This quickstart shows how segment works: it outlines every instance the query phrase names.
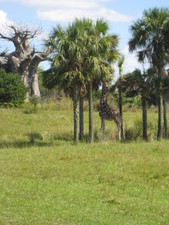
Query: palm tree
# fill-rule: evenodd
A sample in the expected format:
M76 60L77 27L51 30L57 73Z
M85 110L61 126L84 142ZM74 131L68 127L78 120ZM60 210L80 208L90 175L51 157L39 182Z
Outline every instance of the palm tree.
M53 29L53 31L50 37L46 42L46 46L54 48L53 55L53 63L51 67L52 72L50 78L46 79L49 86L53 87L58 84L65 92L69 94L73 101L74 115L74 141L77 145L79 137L78 135L79 127L79 123L78 119L79 115L79 100L80 90L84 80L83 77L82 69L84 53L85 51L83 43L83 33L73 24L67 27L67 29L63 29L63 28L59 26Z
M119 74L119 83L118 87L119 97L119 110L121 117L122 122L121 123L121 131L122 139L124 138L123 125L123 117L122 102L122 94L121 85L120 85L123 78L122 71L123 71L124 57L125 56L121 56L118 62Z
M88 53L87 49L86 48L86 44L88 37L93 25L92 20L83 18L85 19L75 19L74 24L73 22L74 27L76 27L84 36L83 35L84 40L83 41L83 45L85 50L84 52L84 56L83 61L87 57ZM84 61L83 62L82 69L84 77L85 75L85 80L83 84L80 89L79 107L79 140L83 141L84 131L84 124L83 107L83 99L86 93L86 77L84 71Z
M118 54L116 49L118 41L118 37L115 35L107 35L108 29L108 23L102 20L98 20L94 23L88 19L84 19L80 20L76 19L75 22L76 26L81 30L82 28L86 35L85 41L83 42L86 50L85 57L84 56L83 74L85 78L85 83L88 91L89 101L89 143L93 143L94 139L93 134L93 89L94 83L96 88L100 85L101 81L110 76L112 70L111 63L116 60Z
M157 76L161 79L165 65L168 63L166 55L167 57L169 53L168 35L169 36L169 8L154 8L144 11L142 19L138 19L130 28L132 36L129 42L129 50L132 52L137 50L138 60L141 62L145 62L146 59L153 67L156 71ZM160 140L162 136L162 93L161 89L162 83L160 86L158 93L158 140Z
M54 77L52 79L52 85L57 84L70 94L72 98L74 105L74 140L76 144L78 141L78 133L79 97L80 95L82 97L81 92L83 88L88 89L89 101L89 139L90 143L93 143L93 95L92 97L93 89L93 83L99 85L101 81L110 76L112 72L112 68L110 62L113 62L116 58L117 52L116 48L118 41L117 35L106 35L108 28L107 23L102 20L98 20L95 25L91 20L86 19L80 20L76 19L75 22L66 29L59 27L54 28L52 33L49 39L46 43L47 46L54 49L53 53L54 57L52 67ZM81 132L82 132L79 136L83 134L83 125L82 127L83 119L83 115L82 98L81 100L81 114L80 112L81 118Z
M131 73L127 74L124 78L121 85L123 89L124 92L125 90L126 97L133 97L137 95L141 95L142 101L142 113L143 135L143 139L146 140L148 139L147 132L147 101L149 98L151 91L152 93L155 88L154 81L154 70L152 69L148 69L148 70L143 72L143 73L138 69L137 69Z
M87 44L87 47L89 51L89 56L86 60L86 70L88 77L89 99L89 140L92 144L93 140L93 83L100 85L101 82L104 82L109 79L113 73L113 70L111 64L116 61L119 54L116 48L117 48L118 40L118 36L116 35L108 34L109 29L108 25L105 21L101 20L97 20L95 25L93 26L93 30L90 35L90 39Z

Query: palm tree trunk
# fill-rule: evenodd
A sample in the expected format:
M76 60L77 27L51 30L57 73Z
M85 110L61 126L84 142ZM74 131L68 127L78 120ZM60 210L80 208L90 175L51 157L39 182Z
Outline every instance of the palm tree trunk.
M123 115L122 102L122 93L120 87L119 90L119 110L121 117L121 129L120 127L121 131L121 138L124 139L123 125Z
M93 99L92 86L92 82L90 82L89 87L89 142L92 143L93 143L94 139L93 132Z
M159 90L158 103L158 130L157 139L160 140L161 140L162 136L162 108L163 102L162 98L162 94Z
M147 134L147 102L145 97L143 95L142 97L142 113L143 127L143 140L147 140L148 139Z
M79 117L79 140L83 141L81 140L83 140L84 130L84 126L83 111L83 98L84 97L80 96L80 103L79 108L80 112Z
M79 89L75 88L74 97L73 95L73 100L74 116L74 143L77 144L78 144L79 136L78 137L79 131L79 120L78 122L79 118L79 95L78 90Z
M167 104L165 99L163 97L163 112L164 126L164 137L167 138Z

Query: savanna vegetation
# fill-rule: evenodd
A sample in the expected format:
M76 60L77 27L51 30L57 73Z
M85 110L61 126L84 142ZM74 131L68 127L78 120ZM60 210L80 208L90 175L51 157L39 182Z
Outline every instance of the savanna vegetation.
M57 26L53 28L51 33L45 43L45 49L41 52L30 46L30 41L39 33L39 29L31 30L27 27L9 26L13 33L9 36L0 33L0 39L8 40L14 44L14 51L10 53L5 51L0 54L0 158L0 224L4 225L11 224L41 224L78 225L86 224L145 225L154 224L167 225L169 220L169 152L167 107L169 84L169 76L167 68L169 60L169 10L165 8L155 8L144 11L142 18L134 21L130 28L131 36L129 43L129 51L137 53L138 61L150 66L142 70L137 69L127 74L123 74L123 66L125 59L118 50L119 39L118 35L109 32L109 25L102 18L94 22L89 19L77 19L66 27ZM106 121L106 127L104 139L99 139L101 121L99 116L101 88L104 83L109 87L105 102L119 110L121 121L120 125L122 140L118 141L118 131L116 125L113 121ZM51 60L51 67L46 71L38 68L40 61ZM113 81L114 63L118 63L119 79L115 82Z
M169 150L168 140L156 141L152 141L156 132L157 124L154 124L158 116L158 110L153 108L148 112L149 124L148 128L149 142L142 142L141 113L141 109L124 110L124 126L127 131L128 142L120 143L117 138L117 128L113 122L107 122L105 139L101 141L98 140L100 125L100 119L97 111L94 111L94 127L95 143L92 145L88 143L88 105L85 101L84 108L84 141L75 146L72 141L73 129L73 113L71 100L66 99L55 103L46 103L38 106L35 114L34 112L33 105L27 105L22 108L8 108L0 109L0 199L0 224L30 224L54 224L58 225L67 224L98 224L102 225L117 224L121 225L132 224L142 225L157 224L167 224L169 219L168 215L169 205ZM134 136L136 140L132 140Z

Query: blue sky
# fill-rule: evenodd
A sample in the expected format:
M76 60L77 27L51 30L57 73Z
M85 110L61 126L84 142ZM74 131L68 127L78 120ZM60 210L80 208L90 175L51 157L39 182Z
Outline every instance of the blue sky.
M169 0L0 0L0 31L1 33L5 32L4 28L6 24L13 22L15 23L19 23L42 27L43 33L40 37L45 37L51 31L54 26L59 24L65 26L72 21L76 17L80 18L83 17L87 17L95 20L98 18L104 18L109 24L111 33L118 34L120 39L119 44L119 49L125 56L124 72L128 72L131 71L137 67L140 67L134 54L129 54L127 44L130 37L129 27L131 26L132 22L141 17L144 10L154 7L169 7ZM2 49L2 42L0 42L0 52Z

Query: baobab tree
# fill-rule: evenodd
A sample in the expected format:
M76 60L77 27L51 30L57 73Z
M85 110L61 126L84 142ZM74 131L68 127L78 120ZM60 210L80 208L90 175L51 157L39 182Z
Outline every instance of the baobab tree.
M51 51L49 49L45 51L38 51L34 48L36 47L31 46L30 41L35 38L40 34L40 29L38 28L31 28L27 26L17 25L10 25L8 26L10 33L9 31L9 35L7 35L0 33L0 39L6 40L12 43L14 47L14 51L9 53L6 49L0 53L0 66L6 70L7 72L11 72L20 75L21 79L25 85L25 86L29 88L29 91L27 97L34 96L32 95L40 96L39 86L38 81L38 74L37 72L40 62L47 60L49 60L48 55L49 55Z

